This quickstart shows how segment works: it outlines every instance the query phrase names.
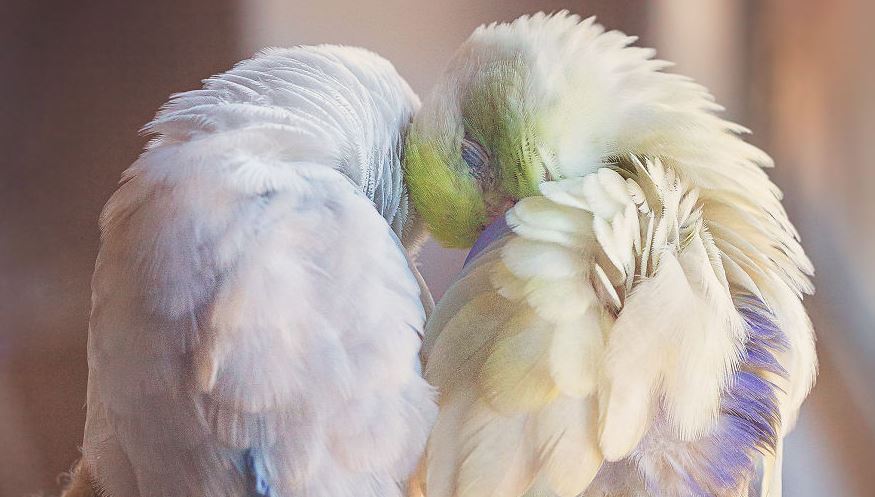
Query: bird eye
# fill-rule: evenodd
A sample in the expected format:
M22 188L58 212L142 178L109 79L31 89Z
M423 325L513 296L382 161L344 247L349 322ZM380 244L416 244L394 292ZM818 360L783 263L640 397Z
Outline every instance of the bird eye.
M462 141L461 148L461 155L463 159L467 164L473 175L478 178L484 174L489 161L489 157L485 148L478 142L466 134Z

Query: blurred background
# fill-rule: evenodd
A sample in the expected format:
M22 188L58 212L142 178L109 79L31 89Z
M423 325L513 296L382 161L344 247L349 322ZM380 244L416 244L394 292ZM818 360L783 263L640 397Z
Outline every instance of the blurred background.
M97 217L122 172L137 156L145 141L137 132L171 93L198 87L201 79L223 70L262 47L331 42L365 46L390 59L418 93L425 94L456 47L482 22L512 19L524 13L569 9L635 35L712 89L732 117L754 129L752 140L775 156L779 167L771 173L786 195L786 204L817 267L817 294L806 302L815 322L821 366L819 381L786 448L785 493L786 497L875 496L875 226L875 95L875 29L875 2L864 0L609 0L572 2L523 0L324 0L317 2L278 0L94 0L81 2L0 0L0 234L0 497L58 493L57 477L77 459L84 418L89 281L98 244ZM437 298L460 267L465 254L428 244L422 256L423 272Z

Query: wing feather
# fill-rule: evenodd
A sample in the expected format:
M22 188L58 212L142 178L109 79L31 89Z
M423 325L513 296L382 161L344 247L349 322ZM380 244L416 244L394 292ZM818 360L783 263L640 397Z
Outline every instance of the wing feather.
M426 339L432 343L425 375L441 391L439 423L445 412L452 414L452 430L464 434L447 441L447 430L431 439L424 477L426 496L519 495L526 491L572 497L585 491L599 472L641 456L645 478L665 478L666 485L676 485L664 468L700 470L698 463L672 460L679 452L651 452L661 438L692 450L713 450L713 439L726 422L726 397L745 358L749 329L736 306L739 295L753 295L787 311L775 314L797 325L800 314L791 279L774 271L776 248L756 249L768 237L752 215L730 222L708 217L708 198L659 160L633 157L617 166L582 178L544 183L541 196L521 200L505 217L512 232L468 265L462 281L475 282L476 291L456 284L448 292L426 330ZM811 369L793 364L813 361L802 330L780 363L797 375L781 405L783 416L790 416L810 381ZM758 230L749 242L738 234Z

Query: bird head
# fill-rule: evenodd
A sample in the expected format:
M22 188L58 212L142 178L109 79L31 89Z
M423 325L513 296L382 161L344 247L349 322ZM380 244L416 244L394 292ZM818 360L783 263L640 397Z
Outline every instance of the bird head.
M583 21L577 16L562 12L552 15L538 14L522 17L512 22L479 27L457 51L441 79L416 115L406 141L405 158L406 179L415 208L425 219L433 235L446 246L465 248L471 246L483 230L521 198L538 194L540 182L579 176L595 171L623 150L623 128L634 120L635 106L652 95L647 92L660 87L635 80L639 73L647 75L669 64L652 59L653 50L628 46L636 39L616 31L607 32L591 18ZM649 134L633 128L636 140Z

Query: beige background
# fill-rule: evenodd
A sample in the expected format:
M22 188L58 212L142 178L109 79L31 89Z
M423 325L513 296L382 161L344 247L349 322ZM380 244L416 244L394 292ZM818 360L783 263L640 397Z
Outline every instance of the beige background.
M875 71L871 3L864 0L782 0L541 1L410 1L154 0L150 2L99 0L84 2L1 0L0 5L0 371L0 497L56 492L56 476L75 460L84 420L85 344L89 303L89 279L97 247L96 215L114 187L121 171L136 157L145 140L136 133L172 92L195 88L201 79L223 70L262 46L328 42L362 45L390 58L419 94L425 94L456 46L481 22L511 19L522 13L566 7L637 35L661 50L661 55L679 62L678 68L711 86L732 115L755 129L754 141L776 154L780 167L773 174L787 194L787 204L818 269L818 294L809 302L818 331L822 369L819 383L788 445L786 496L875 496L875 396L870 382L875 375L875 284L875 170L870 149L875 133ZM444 291L465 255L429 244L423 253L424 273L436 295Z

